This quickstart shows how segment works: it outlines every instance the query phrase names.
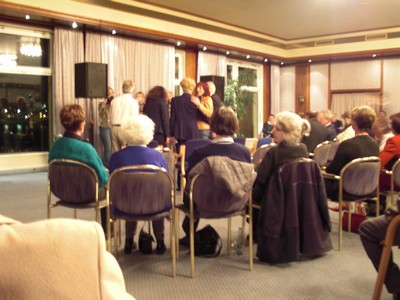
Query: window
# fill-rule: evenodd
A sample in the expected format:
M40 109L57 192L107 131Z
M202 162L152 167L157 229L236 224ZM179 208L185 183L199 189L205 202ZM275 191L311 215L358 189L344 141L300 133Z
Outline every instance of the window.
M182 90L180 86L180 82L185 76L185 71L184 73L186 61L185 63L186 56L185 55L185 51L179 50L175 50L175 67L174 88L174 96L181 95L183 91Z
M246 106L246 112L239 121L240 125L240 135L247 137L256 137L259 131L258 128L263 124L263 114L262 116L263 106L262 98L263 96L263 70L262 66L263 65L234 60L227 60L227 80L237 80L239 77L244 78L242 87L241 87L244 97L251 99L251 103Z
M0 153L42 151L48 151L49 147L49 102L51 87L50 50L50 34L46 32L31 31L23 28L14 28L5 26L0 29L0 96L1 100L0 107Z

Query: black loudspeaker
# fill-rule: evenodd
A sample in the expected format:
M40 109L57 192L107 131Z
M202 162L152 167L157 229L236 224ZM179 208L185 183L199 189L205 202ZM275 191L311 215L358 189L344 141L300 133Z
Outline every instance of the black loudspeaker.
M75 65L75 97L78 98L80 97L85 98L103 98L107 97L107 84L108 80L107 75L107 64L95 63L79 63Z
M204 82L210 81L214 82L214 83L216 87L216 94L220 97L223 102L224 100L224 94L225 78L222 76L211 75L207 75L205 76L200 76L200 81L206 81Z

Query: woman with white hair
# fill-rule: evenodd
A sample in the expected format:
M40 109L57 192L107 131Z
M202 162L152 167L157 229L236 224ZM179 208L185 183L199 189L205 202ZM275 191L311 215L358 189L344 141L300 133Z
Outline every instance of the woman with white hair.
M277 113L275 126L272 132L273 138L277 146L270 149L266 154L264 158L257 168L257 177L253 186L253 202L257 204L261 204L268 185L269 180L276 169L286 163L299 158L308 158L308 151L306 146L300 142L303 135L304 123L306 122L300 116L294 113L285 111L278 114ZM253 233L255 237L258 221L258 210L253 210Z
M145 115L137 115L135 116L129 117L122 121L121 126L124 133L124 137L127 142L126 148L116 152L111 157L109 167L110 174L118 168L126 166L149 164L164 168L164 169L169 170L164 156L160 152L146 147L153 138L153 136L155 125L151 119ZM156 253L160 255L165 253L166 249L164 241L164 219L163 219L152 222L153 229L157 242ZM125 254L130 254L134 247L133 238L135 234L137 222L126 222L125 245ZM154 201L157 199L149 199L149 201Z

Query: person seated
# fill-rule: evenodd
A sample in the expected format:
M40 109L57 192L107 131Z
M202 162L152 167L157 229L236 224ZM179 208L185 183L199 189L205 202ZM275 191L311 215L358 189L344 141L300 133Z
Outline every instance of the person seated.
M384 148L386 143L386 141L394 135L391 128L389 119L385 117L378 117L375 121L372 126L372 135L377 141L381 152Z
M274 114L270 114L267 121L263 125L262 131L259 133L259 137L267 137L271 136L273 129L275 125L275 116Z
M382 242L385 238L386 232L390 222L392 220L393 216L389 214L385 215L382 215L378 217L368 219L361 223L358 230L362 244L375 269L379 271L379 265L384 246ZM387 271L384 283L389 294L393 294L393 299L400 300L400 270L397 264L393 260L393 255L391 255L389 259ZM400 230L397 230L393 242L393 246L400 246ZM398 200L392 211L397 211L397 215L400 208L400 203Z
M106 245L103 231L98 223L71 219L59 219L43 220L24 224L0 214L0 257L2 264L0 271L0 294L2 299L117 299L134 299L126 290L123 274L118 263L112 254L106 251Z
M61 123L65 130L64 136L55 141L49 152L48 160L49 164L53 159L70 159L79 161L88 165L94 169L99 179L99 187L102 188L106 185L109 175L104 165L95 148L89 143L82 140L82 136L84 132L86 116L82 107L78 104L73 104L69 105L65 105L61 110L59 115ZM106 208L101 208L101 221L104 229L106 232Z
M305 114L305 119L309 121L310 127L310 132L306 135L303 136L301 142L305 144L307 148L309 153L313 153L316 147L321 143L327 140L328 140L328 129L317 120L318 114L317 112L308 112L306 113Z
M257 172L257 176L253 186L253 203L261 205L262 201L267 201L264 198L270 177L276 169L286 163L299 158L308 158L309 154L306 146L300 142L303 135L303 128L304 120L298 115L292 112L284 111L276 115L276 123L273 132L272 131L274 142L278 145L270 149L266 154L264 158L258 166L256 170ZM253 209L253 236L256 237L257 225L258 224L259 212L257 209Z
M239 128L239 123L235 113L231 108L222 106L216 110L211 120L210 124L212 143L197 149L192 153L188 159L188 170L187 174L189 174L193 167L205 158L211 156L225 156L237 161L251 163L250 150L243 145L234 142L233 138L234 134L238 132ZM187 245L189 244L189 235L190 229L189 218L185 217L182 226L186 236L180 240L180 244ZM184 205L189 209L189 196L185 191L184 198ZM195 219L195 231L199 221Z
M339 144L335 155L333 159L326 169L326 172L332 174L339 175L343 167L348 163L357 158L373 156L379 156L379 149L378 144L369 134L369 133L376 118L376 112L369 106L359 106L352 109L351 114L351 125L355 132L355 137L344 141ZM328 198L334 201L338 201L338 192L339 184L338 180L329 179L325 179L326 189Z
M381 169L391 170L394 164L400 157L400 113L397 113L390 116L390 126L394 135L392 137L388 138L385 144L383 149L380 153L379 156L381 160ZM390 175L382 173L380 176L380 189L385 190L390 190Z
M319 112L318 117L318 121L328 129L328 136L327 140L332 141L336 138L337 134L333 121L333 113L329 110L323 110Z
M168 166L164 156L161 152L146 147L153 138L155 124L150 118L145 115L136 115L125 119L121 124L122 129L127 142L126 148L116 152L111 156L109 166L110 174L118 168L126 166L143 165L148 164L157 166L168 170ZM152 221L153 230L157 243L156 253L159 255L165 254L166 248L164 241L164 219L155 221ZM134 247L133 238L136 230L137 222L126 221L125 225L126 235L124 250L125 254L131 254ZM157 199L149 199L149 201L157 201Z
M342 132L337 135L337 140L340 142L354 137L355 135L355 133L351 125L351 117L350 112L346 111L342 114L342 117L344 121L344 127Z

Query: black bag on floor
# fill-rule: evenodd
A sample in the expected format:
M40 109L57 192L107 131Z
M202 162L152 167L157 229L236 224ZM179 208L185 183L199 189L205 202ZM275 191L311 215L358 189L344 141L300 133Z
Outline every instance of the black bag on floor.
M144 229L146 222L145 222L139 234L138 241L139 246L139 250L144 254L151 254L152 252L152 242L154 242L154 238L153 237L150 233L150 222L148 222L149 226L149 228L148 226L149 231L148 233L144 231Z
M222 247L222 242L221 238L215 229L211 225L206 225L205 227L195 233L194 244L195 255L209 258L218 256L220 254Z

